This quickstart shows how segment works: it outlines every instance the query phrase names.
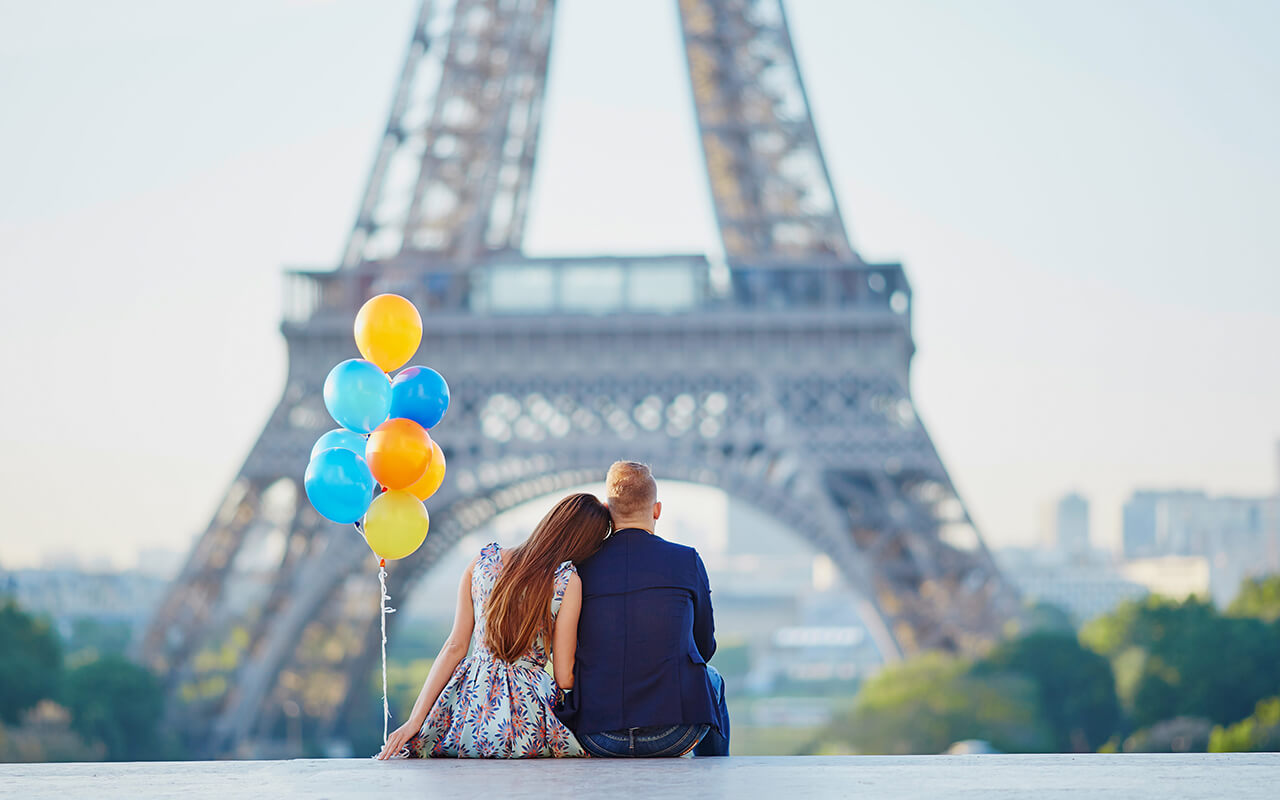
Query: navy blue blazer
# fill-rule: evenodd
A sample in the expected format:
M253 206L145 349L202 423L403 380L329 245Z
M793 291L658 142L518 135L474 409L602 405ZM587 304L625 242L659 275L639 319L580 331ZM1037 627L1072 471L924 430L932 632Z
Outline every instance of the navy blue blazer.
M708 576L701 559L694 548L675 544L640 529L624 529L615 532L590 559L577 566L583 592L575 666L575 685L565 723L577 733L584 734L647 726L709 723L725 731L705 668L716 649Z

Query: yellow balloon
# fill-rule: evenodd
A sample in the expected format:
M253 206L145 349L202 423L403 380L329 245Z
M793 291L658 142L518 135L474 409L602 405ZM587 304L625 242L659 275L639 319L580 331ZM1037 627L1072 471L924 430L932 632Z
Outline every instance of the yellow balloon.
M374 499L365 516L364 529L365 538L375 554L384 559L393 560L405 557L413 553L424 541L429 529L429 515L422 502L406 490L389 490Z
M380 294L366 301L357 314L354 325L355 341L362 356L375 364L386 373L405 365L418 350L422 335L422 323L420 315L415 306L406 298L393 294Z
M420 500L425 501L435 493L443 483L446 467L445 458L438 443L433 440L431 461L427 469L419 479L404 490L411 493Z

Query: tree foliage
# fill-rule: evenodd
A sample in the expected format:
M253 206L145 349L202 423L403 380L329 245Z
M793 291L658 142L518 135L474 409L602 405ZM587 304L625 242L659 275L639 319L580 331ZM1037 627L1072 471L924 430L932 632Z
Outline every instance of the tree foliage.
M53 697L57 693L59 677L62 665L62 654L58 639L47 623L24 612L14 603L10 601L0 604L0 722L15 724L19 722L23 713L42 699Z
M71 619L69 629L64 637L63 642L66 663L68 667L79 665L107 655L124 656L132 636L132 624L124 621L104 621L86 617Z
M1134 723L1143 727L1175 717L1202 717L1223 725L1248 716L1257 700L1280 692L1280 672L1274 668L1280 661L1280 627L1252 618L1223 617L1209 602L1193 598L1181 602L1153 596L1141 601L1132 601L1084 626L1080 639L1094 651L1109 658L1115 670L1118 694Z
M1037 686L1026 677L1004 673L976 675L969 661L934 653L886 668L865 684L850 711L835 720L824 733L823 739L859 753L901 754L942 752L955 741L978 739L989 741L996 749L1006 752L1044 752L1052 749L1053 739L1040 718Z
M1210 737L1209 752L1239 752L1280 751L1280 695L1260 701L1255 708L1254 714L1228 727L1216 726Z
M65 702L71 712L75 728L85 736L102 741L106 747L108 760L138 760L156 757L159 746L158 730L163 711L163 695L158 681L149 671L120 657L109 656L72 670L66 676Z
M1058 633L1070 633L1074 635L1076 628L1069 613L1059 606L1046 602L1041 601L1030 604L1024 609L1021 620L1021 631L1027 634L1043 632Z
M1280 619L1280 573L1263 577L1248 578L1243 581L1236 597L1228 608L1229 615L1237 617L1250 617L1260 619L1266 622L1275 622Z
M1053 736L1056 749L1061 752L1090 752L1105 742L1118 727L1120 713L1111 666L1107 659L1081 646L1075 635L1058 632L1038 632L1002 643L975 665L975 673L981 675L1012 673L1024 676L1036 684L1039 707Z

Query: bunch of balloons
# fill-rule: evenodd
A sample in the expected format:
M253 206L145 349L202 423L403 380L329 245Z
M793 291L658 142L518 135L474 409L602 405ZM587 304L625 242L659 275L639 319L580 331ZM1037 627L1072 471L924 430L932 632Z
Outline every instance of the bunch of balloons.
M322 435L313 448L304 481L306 494L317 511L328 520L349 525L363 519L363 533L372 551L382 559L400 559L412 553L423 543L429 528L429 516L423 502L437 491L444 479L446 465L442 450L427 432L443 418L450 400L448 384L438 372L423 366L410 366L392 377L389 373L403 366L415 354L422 339L422 321L412 302L396 294L381 294L366 301L355 318L354 337L362 358L343 361L330 370L322 390L326 408L340 427Z

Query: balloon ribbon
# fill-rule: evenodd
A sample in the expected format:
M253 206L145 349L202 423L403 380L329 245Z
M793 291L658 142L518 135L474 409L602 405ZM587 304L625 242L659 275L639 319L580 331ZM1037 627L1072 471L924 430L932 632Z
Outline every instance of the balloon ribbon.
M382 699L384 716L383 722L384 730L384 747L388 738L388 722L391 717L388 700L388 691L386 645L387 641L386 630L386 616L390 613L395 613L396 609L389 607L388 602L391 598L387 592L386 578L385 559L379 559L379 577L381 596L381 647L382 687L383 695Z

